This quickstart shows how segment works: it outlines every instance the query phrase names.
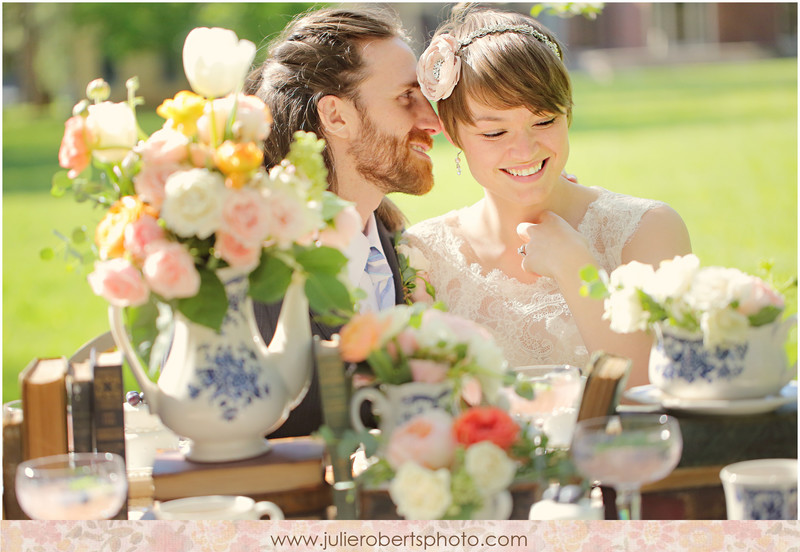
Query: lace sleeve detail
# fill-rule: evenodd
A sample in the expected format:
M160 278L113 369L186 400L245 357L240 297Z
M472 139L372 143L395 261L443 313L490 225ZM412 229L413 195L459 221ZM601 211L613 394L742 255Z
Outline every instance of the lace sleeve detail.
M610 271L619 266L622 261L622 250L630 240L637 229L644 214L654 208L666 205L662 202L648 199L644 199L608 191L601 188L595 188L601 191L600 196L590 205L578 229L588 240L593 253L605 270Z

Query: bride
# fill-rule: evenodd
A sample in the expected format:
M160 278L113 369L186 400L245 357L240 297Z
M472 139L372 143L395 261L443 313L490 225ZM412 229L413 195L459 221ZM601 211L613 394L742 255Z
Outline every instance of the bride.
M462 151L474 179L484 188L484 198L473 205L414 225L406 231L408 243L425 255L429 269L424 277L435 287L437 300L444 302L451 312L484 324L502 345L511 366L539 364L569 364L583 367L594 350L623 355L634 360L628 386L647 384L647 367L651 338L645 334L615 334L602 318L603 302L581 296L579 270L590 263L609 271L632 260L656 265L662 260L692 252L688 232L680 216L665 203L615 193L598 187L585 187L562 175L569 153L568 129L572 115L571 81L562 60L562 47L550 31L528 16L489 9L468 9L455 14L440 27L417 65L419 82L428 100L438 101L438 111L448 140Z

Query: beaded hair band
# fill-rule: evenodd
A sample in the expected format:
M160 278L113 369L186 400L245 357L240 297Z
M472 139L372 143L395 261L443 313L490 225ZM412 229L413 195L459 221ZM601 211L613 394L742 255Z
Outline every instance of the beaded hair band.
M422 92L429 101L437 101L448 98L458 82L460 77L461 59L459 53L477 39L493 34L513 32L532 36L545 45L561 60L561 54L557 45L543 33L529 25L497 24L483 27L471 33L464 39L460 41L448 33L443 33L434 37L429 46L421 56L417 65L417 76Z
M459 51L468 46L475 40L486 36L490 34L499 34L507 32L513 32L532 36L547 46L557 57L562 58L558 46L545 35L530 25L522 25L497 24L490 26L484 27L477 30L470 34L464 39L460 41Z

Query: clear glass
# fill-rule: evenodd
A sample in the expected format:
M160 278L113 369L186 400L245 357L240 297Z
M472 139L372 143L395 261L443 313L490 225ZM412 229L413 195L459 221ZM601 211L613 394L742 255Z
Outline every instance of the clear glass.
M682 451L682 437L677 420L664 414L627 414L618 416L595 418L578 422L576 427L571 450L573 460L578 470L589 479L613 487L617 495L616 502L619 520L641 520L641 486L664 478L678 465Z
M110 519L118 513L127 498L127 481L124 461L119 455L110 453L72 453L39 458L22 462L17 468L15 489L20 506L31 519L44 520L89 520Z
M526 399L516 394L513 389L505 389L509 402L509 413L519 420L532 422L535 427L544 432L548 439L548 448L556 448L565 449L569 447L576 423L584 386L579 368L567 365L519 367L514 369L517 374L517 379L528 383L532 386L534 395L532 399Z

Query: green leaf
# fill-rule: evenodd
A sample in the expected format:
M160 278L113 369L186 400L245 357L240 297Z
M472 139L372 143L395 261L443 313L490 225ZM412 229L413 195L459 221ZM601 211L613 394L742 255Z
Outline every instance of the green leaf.
M368 356L367 361L379 381L390 384L400 384L410 382L412 379L410 369L406 363L396 363L386 351L382 350L373 350Z
M340 250L333 248L324 246L322 247L298 248L296 255L297 262L310 274L315 274L319 273L333 276L337 276L347 263L347 258Z
M196 295L190 298L182 298L177 301L177 309L191 321L219 331L228 308L228 303L224 286L214 271L200 268L199 271L201 279L200 289Z
M349 313L353 313L353 302L346 286L337 277L326 274L310 274L307 278L305 285L305 292L309 301L309 305L314 312L325 315L332 312Z
M282 299L285 294L292 277L292 269L281 260L262 251L261 261L259 265L249 276L249 294L253 299L267 304L274 303Z
M594 265L588 264L590 265L586 265L580 269L579 274L581 278L584 282L593 282L600 279L599 271Z
M130 331L131 335L131 339L137 352L143 361L144 366L150 366L150 355L152 347L158 335L158 329L156 324L156 320L159 314L155 299L151 296L150 300L143 305L136 307L130 307L125 310L126 318L126 324Z
M39 253L40 259L47 261L53 259L55 255L55 253L53 249L49 247L48 247L41 249Z
M76 227L72 233L72 239L73 243L77 244L84 243L87 237L86 232L86 227Z
M757 313L748 317L751 325L756 327L768 324L776 320L783 310L784 309L774 306L766 306Z
M322 193L322 216L324 220L331 220L342 210L347 206L353 204L341 198L337 195L327 190Z
M67 190L71 188L73 184L73 180L69 178L68 171L58 171L53 176L51 182L51 195L58 197L63 196Z

